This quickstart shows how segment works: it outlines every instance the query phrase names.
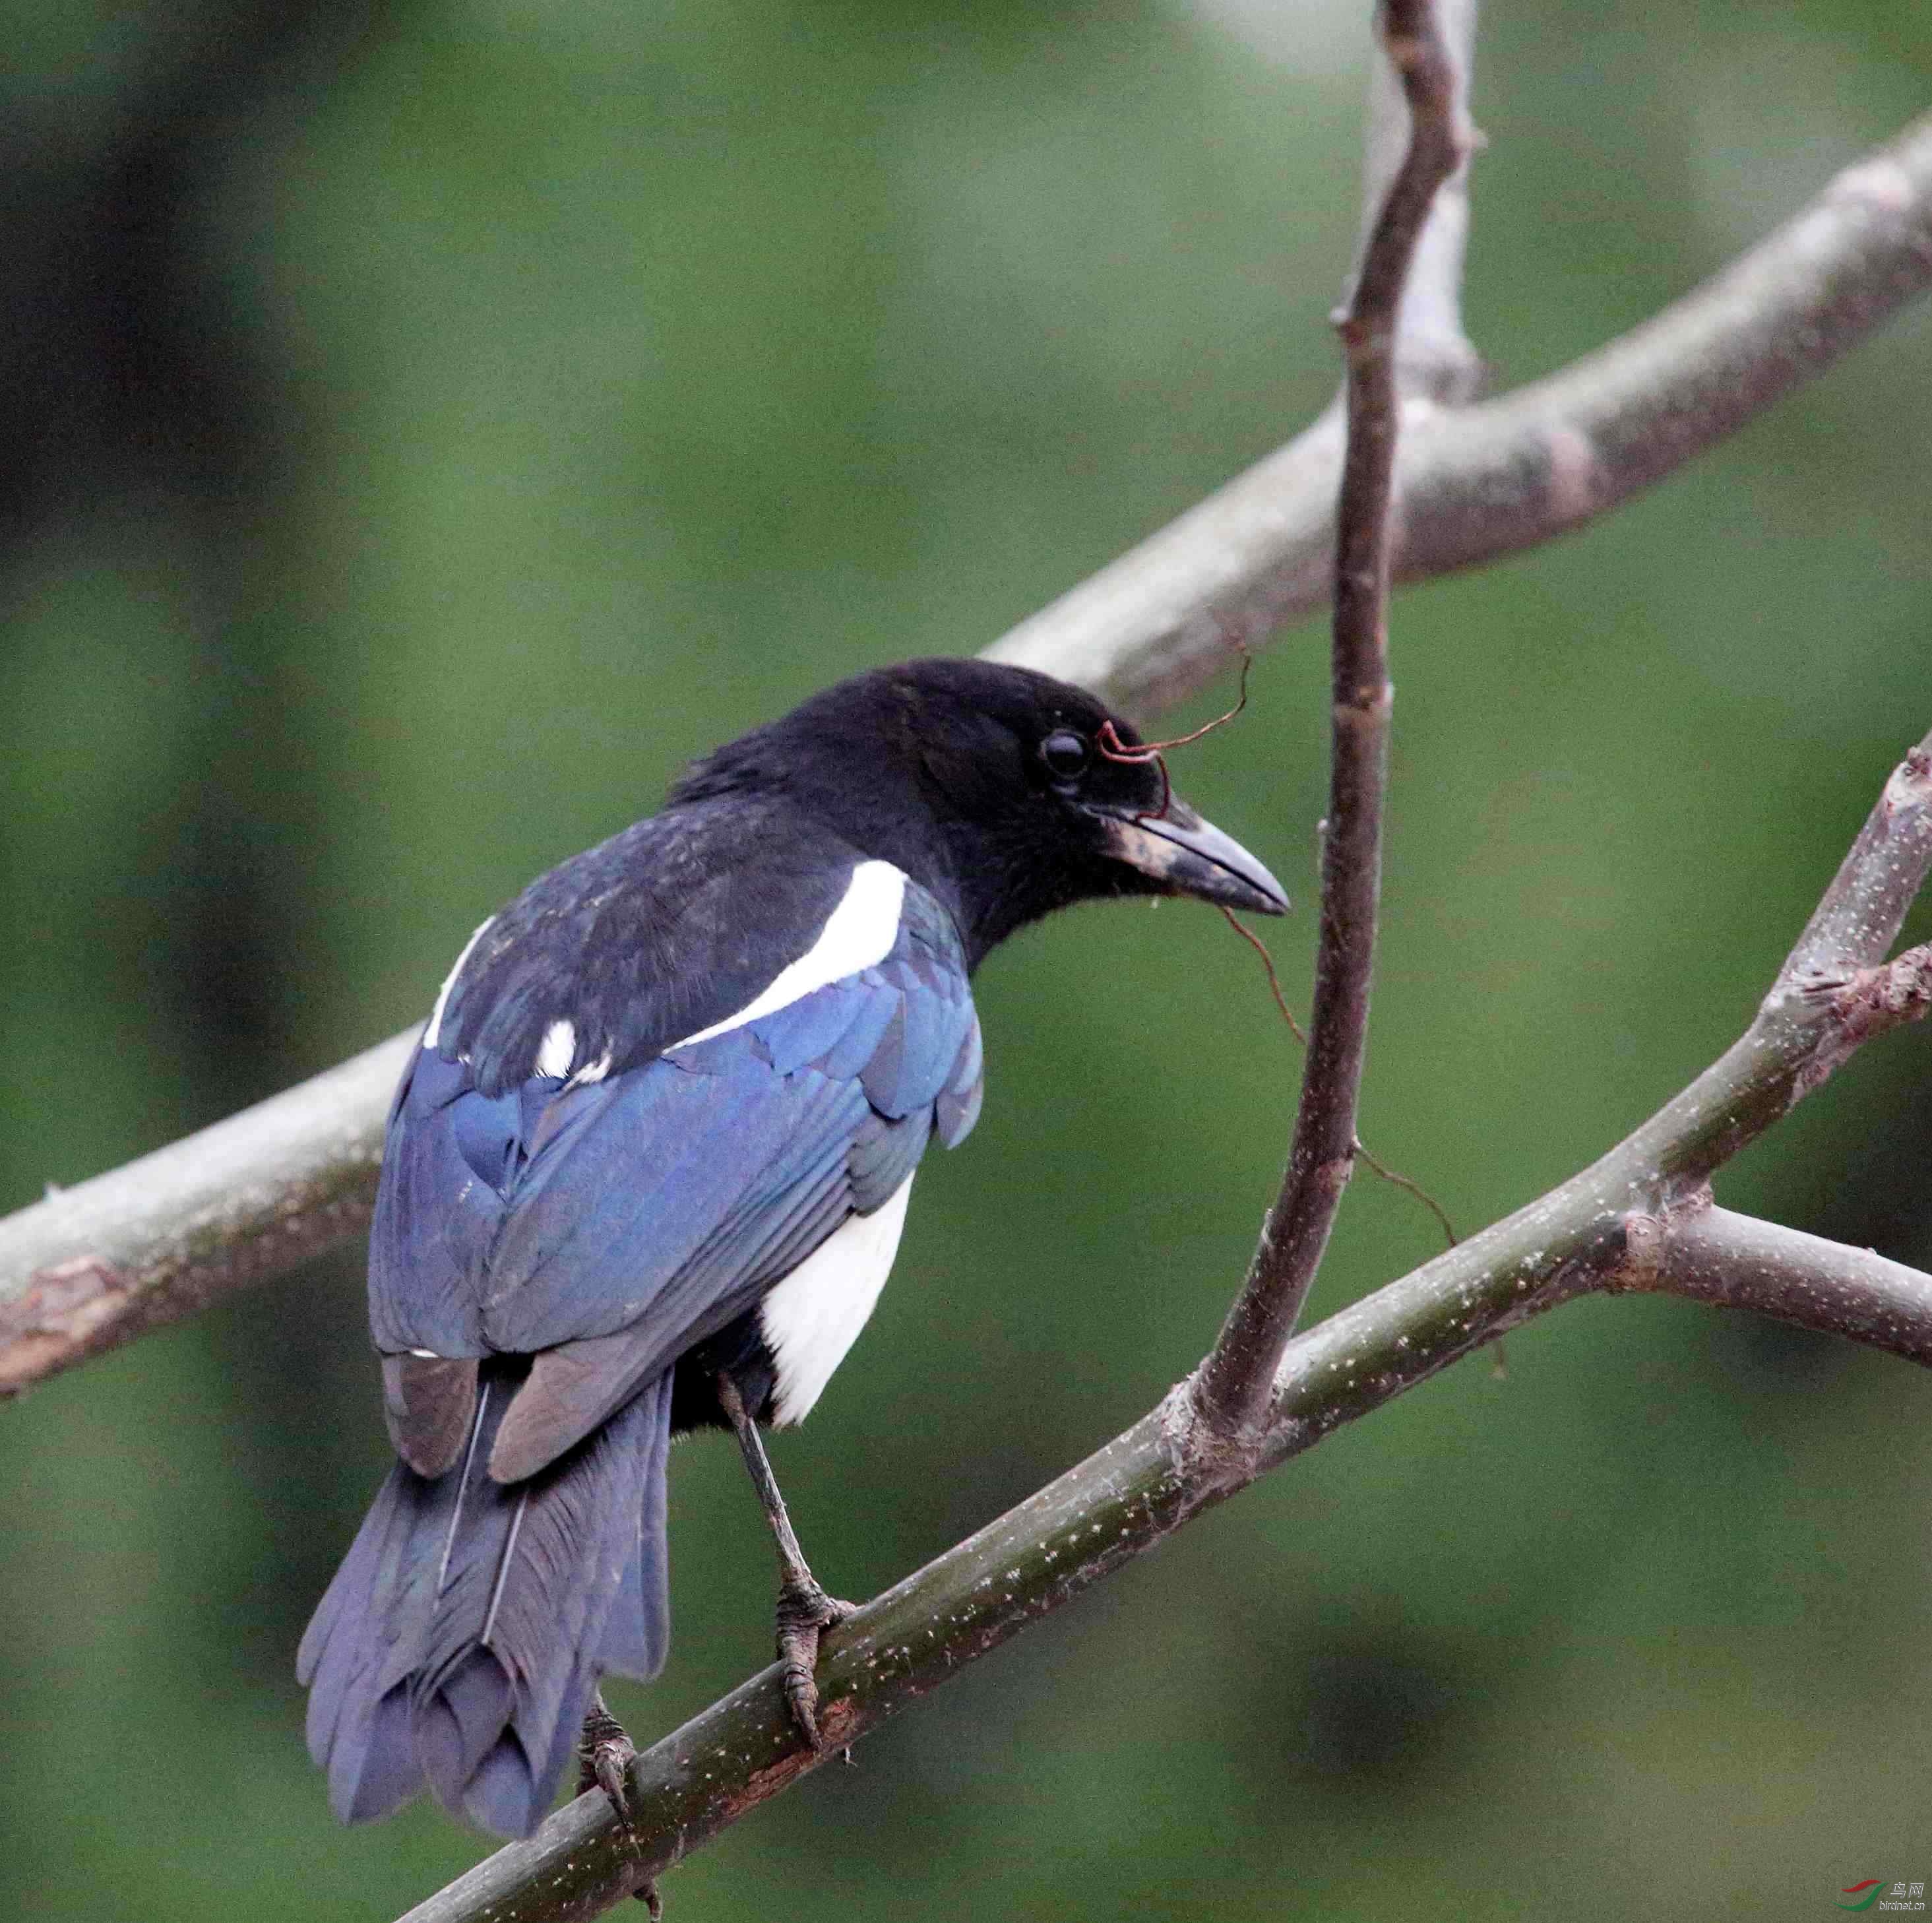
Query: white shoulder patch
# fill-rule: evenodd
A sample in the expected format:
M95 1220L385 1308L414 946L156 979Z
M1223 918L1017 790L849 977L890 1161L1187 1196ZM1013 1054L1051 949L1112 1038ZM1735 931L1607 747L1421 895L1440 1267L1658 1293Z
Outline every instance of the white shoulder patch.
M545 1032L536 1062L535 1072L537 1076L562 1078L569 1076L575 1054L576 1034L573 1022L562 1018L552 1022Z
M769 1015L832 982L878 963L890 952L898 939L906 874L890 862L872 859L855 866L844 896L831 914L810 950L788 965L752 1002L738 1012L673 1043L666 1052L695 1044Z
M760 1330L775 1360L773 1421L778 1426L802 1422L867 1322L890 1271L902 1230L913 1179L910 1175L886 1202L870 1215L853 1215L765 1296L760 1307Z
M440 988L421 1042L423 1048L434 1048L439 1042L440 1027L447 1000L464 965L478 940L494 921L492 915L476 927Z

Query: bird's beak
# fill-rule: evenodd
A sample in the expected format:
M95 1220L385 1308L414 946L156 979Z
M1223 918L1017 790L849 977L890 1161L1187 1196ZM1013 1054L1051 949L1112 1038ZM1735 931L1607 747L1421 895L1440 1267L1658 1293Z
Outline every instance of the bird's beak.
M1163 892L1190 896L1232 908L1277 915L1287 912L1289 902L1279 882L1257 859L1232 838L1204 820L1178 798L1173 798L1165 814L1158 818L1096 808L1112 856L1160 884Z

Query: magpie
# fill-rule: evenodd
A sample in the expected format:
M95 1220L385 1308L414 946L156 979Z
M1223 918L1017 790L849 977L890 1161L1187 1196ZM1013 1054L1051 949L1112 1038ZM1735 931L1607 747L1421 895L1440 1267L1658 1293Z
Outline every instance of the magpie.
M862 673L691 765L656 814L544 874L475 932L437 994L391 1108L369 1250L369 1312L396 1462L301 1642L309 1745L344 1821L380 1817L428 1786L448 1809L500 1834L527 1834L550 1804L606 1672L648 1680L668 1652L666 1463L674 1433L712 1426L736 1433L779 1550L778 1651L794 1714L814 1744L817 1641L847 1612L812 1577L770 1474L758 1430L802 1421L868 1319L893 1261L915 1170L932 1139L952 1148L973 1128L982 1100L982 1046L969 979L1001 939L1053 910L1090 898L1182 895L1268 914L1288 906L1268 869L1172 794L1159 753L1086 692L1030 670L948 658Z

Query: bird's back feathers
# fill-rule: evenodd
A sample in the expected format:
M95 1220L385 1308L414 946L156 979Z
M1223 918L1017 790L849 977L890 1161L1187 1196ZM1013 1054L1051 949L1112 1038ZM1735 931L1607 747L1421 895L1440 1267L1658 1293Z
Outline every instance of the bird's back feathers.
M371 1328L385 1361L386 1410L401 1457L304 1640L301 1673L312 1684L310 1741L346 1820L382 1815L423 1786L485 1828L524 1834L548 1806L599 1673L654 1674L668 1637L663 1473L677 1358L741 1319L850 1218L884 1209L903 1189L935 1131L950 1144L968 1130L977 1112L982 1056L958 935L945 910L894 870L890 922L873 937L848 927L838 954L874 961L814 987L812 960L862 864L848 850L811 881L757 859L707 870L700 955L725 955L730 1006L712 984L658 996L660 1012L610 993L608 953L628 914L666 885L650 865L574 914L526 898L483 931L446 986L437 1022L406 1070L391 1120L370 1250ZM884 1270L858 1277L828 1273L816 1286L862 1292L863 1304L787 1323L829 1333L773 1358L770 1410L803 1413L863 1320ZM706 838L676 832L628 850L684 865ZM541 1059L560 1022L572 1025L573 1061ZM596 892L600 850L572 886ZM768 992L787 973L803 990L793 1000ZM718 931L736 915L735 950ZM562 896L550 878L531 896Z

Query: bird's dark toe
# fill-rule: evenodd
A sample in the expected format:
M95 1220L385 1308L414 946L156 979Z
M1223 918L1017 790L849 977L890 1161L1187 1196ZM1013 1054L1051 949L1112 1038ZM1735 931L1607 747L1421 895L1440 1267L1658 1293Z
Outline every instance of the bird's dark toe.
M627 1831L633 1828L629 1800L628 1767L638 1753L624 1730L610 1714L599 1693L586 1714L579 1744L580 1769L578 1792L583 1795L595 1786L603 1790L619 1820ZM655 1880L646 1880L632 1893L636 1899L646 1904L652 1923L662 1923L664 1905Z
M817 1719L818 1696L814 1674L820 1636L856 1613L857 1605L830 1597L814 1581L806 1585L787 1585L781 1588L777 1608L776 1654L782 1668L782 1684L794 1719L814 1750L826 1747Z
M638 1754L624 1729L613 1718L599 1694L586 1714L579 1744L580 1771L578 1791L580 1795L594 1787L602 1789L620 1820L629 1826L628 1766Z

